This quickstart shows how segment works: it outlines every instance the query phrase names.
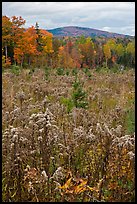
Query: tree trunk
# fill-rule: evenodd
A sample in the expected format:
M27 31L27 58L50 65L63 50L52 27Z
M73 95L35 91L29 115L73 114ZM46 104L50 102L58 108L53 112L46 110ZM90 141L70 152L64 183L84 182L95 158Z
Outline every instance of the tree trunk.
M29 63L28 61L29 65L30 67L31 61L30 56L29 58Z
M107 67L107 57L106 59L106 69Z
M23 64L23 56L21 62L21 68Z
M7 50L7 45L5 45L5 58L6 56L5 60L7 61L7 56L8 58L7 53L8 53Z

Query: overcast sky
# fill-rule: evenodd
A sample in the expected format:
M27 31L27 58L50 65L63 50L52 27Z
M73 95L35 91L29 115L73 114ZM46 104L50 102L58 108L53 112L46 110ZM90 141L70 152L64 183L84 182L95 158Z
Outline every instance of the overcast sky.
M112 32L131 35L135 35L135 2L2 2L2 15L6 15L6 16L10 17L14 15L17 16L22 16L26 21L25 27L34 26L37 21L40 28L49 29L66 26L77 26L93 28L107 31Z

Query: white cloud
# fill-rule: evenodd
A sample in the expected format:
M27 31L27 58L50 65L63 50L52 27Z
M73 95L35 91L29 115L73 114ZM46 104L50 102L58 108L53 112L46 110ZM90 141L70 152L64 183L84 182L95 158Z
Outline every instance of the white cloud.
M106 31L110 32L114 32L115 33L119 31L119 33L125 33L125 34L134 36L135 32L135 28L134 24L131 24L131 25L120 27L103 27L100 29Z
M107 31L108 31L108 32L112 30L111 27L103 27L102 30Z
M10 17L14 15L17 16L22 16L26 21L26 26L35 25L36 20L41 28L49 29L57 27L73 25L79 26L90 27L98 29L103 29L101 28L107 29L112 32L114 30L119 33L123 32L125 34L133 34L135 29L135 4L132 2L2 2L2 14ZM132 24L132 28L130 27Z

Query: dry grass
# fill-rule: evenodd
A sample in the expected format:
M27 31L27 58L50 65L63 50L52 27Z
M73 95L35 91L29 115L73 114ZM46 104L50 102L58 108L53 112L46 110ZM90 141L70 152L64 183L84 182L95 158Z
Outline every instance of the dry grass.
M134 201L135 195L135 174L134 169L135 165L134 161L135 155L135 143L134 124L130 123L134 118L129 114L134 111L134 101L135 81L134 72L131 70L120 73L99 73L92 70L90 79L81 71L78 72L77 77L83 85L83 88L87 94L87 100L89 105L88 109L79 108L73 107L69 114L65 105L61 103L61 97L68 98L72 95L75 78L72 74L60 76L56 74L56 70L50 70L50 74L46 81L44 70L36 70L31 74L23 70L18 76L8 71L3 73L2 80L2 129L3 133L2 144L2 181L3 201L29 201L42 202L87 201L110 201L121 202L125 201L129 202Z

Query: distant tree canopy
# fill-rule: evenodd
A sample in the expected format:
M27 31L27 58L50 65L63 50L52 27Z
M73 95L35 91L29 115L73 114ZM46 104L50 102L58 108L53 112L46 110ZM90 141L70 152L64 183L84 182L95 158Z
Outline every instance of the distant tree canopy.
M48 67L79 68L87 67L90 68L95 68L104 64L105 61L105 67L110 67L116 64L120 64L131 67L135 67L135 43L134 39L126 38L125 40L117 38L110 39L103 37L93 37L95 38L81 36L79 37L65 37L58 39L51 34L47 31L43 29L39 29L38 21L36 22L35 27L33 26L26 29L23 27L26 21L22 17L18 17L14 16L10 18L6 16L2 16L2 67L8 67L12 64L20 65L21 67L25 67L26 65L38 67Z

